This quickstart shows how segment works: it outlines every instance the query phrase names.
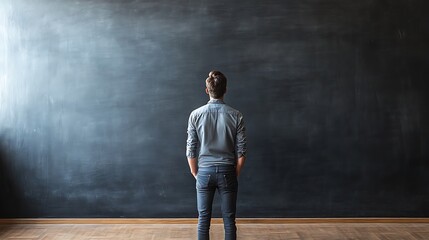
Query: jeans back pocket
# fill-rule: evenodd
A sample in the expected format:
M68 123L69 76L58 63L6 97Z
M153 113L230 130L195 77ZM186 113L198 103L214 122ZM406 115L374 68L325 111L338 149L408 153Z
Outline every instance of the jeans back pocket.
M196 187L200 189L203 188L207 188L209 186L210 180L211 175L209 174L202 174L198 173L197 176Z
M236 174L228 173L224 174L223 175L224 182L223 185L225 188L233 189L237 187L238 183Z

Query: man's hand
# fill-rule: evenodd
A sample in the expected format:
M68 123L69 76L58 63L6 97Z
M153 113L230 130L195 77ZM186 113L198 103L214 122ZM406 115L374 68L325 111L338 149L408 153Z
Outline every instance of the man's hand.
M197 164L197 159L195 158L188 158L188 162L190 169L191 173L194 177L196 179L198 169Z

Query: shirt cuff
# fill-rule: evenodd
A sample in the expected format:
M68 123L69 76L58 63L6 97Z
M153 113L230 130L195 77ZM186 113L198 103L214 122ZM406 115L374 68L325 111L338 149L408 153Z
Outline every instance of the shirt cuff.
M187 151L186 156L189 158L196 158L196 153L192 151Z

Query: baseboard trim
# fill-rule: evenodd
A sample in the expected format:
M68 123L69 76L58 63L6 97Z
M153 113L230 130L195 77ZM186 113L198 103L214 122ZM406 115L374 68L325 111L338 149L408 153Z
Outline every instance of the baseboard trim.
M0 224L197 224L197 218L8 218L0 219ZM237 220L237 224L294 224L325 223L429 223L429 218L239 218ZM222 218L212 218L212 224L222 224Z

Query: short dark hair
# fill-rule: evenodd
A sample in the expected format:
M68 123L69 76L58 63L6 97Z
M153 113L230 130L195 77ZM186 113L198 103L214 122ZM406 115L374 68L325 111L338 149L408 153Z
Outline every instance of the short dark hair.
M227 79L224 74L219 71L215 70L214 70L209 73L208 79L207 77L206 82L206 86L208 90L211 97L214 98L219 99L217 98L222 98L226 91Z

